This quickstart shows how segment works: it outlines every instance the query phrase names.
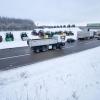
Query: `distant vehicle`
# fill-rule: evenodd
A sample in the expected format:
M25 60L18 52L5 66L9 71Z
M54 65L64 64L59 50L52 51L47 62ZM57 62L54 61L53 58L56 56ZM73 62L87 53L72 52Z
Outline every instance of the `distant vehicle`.
M68 36L73 36L75 34L71 31L65 31L64 33Z
M38 33L41 38L44 38L45 34L44 30L39 30L39 32Z
M37 31L35 30L34 29L31 33L33 35L37 35L35 36L39 35Z
M48 38L44 39L46 38L36 39L28 39L27 44L28 42L29 47L35 52L37 53L42 51L46 51L51 49L55 50L56 49L62 49L62 48L65 44L66 40L66 36L64 35L53 35L53 37L52 38Z
M3 40L2 36L0 36L0 42L4 41Z
M7 42L10 41L14 41L14 37L12 33L10 32L11 33L6 33L6 35L5 39Z
M71 26L71 27L75 27L75 24L74 24L72 25Z
M45 33L45 37L50 38L52 38L52 35L50 31L46 31Z
M100 36L100 31L99 31L95 32L95 33L94 37L98 39Z
M88 32L82 31L78 31L77 34L77 39L80 40L86 40L94 38L94 33L92 32L86 31Z
M100 35L98 38L97 36L97 40L100 40Z
M71 38L67 39L68 44L69 43L72 43L76 41L74 40L76 39Z
M26 32L22 32L24 33L21 33L21 38L23 41L27 41L28 37L27 33Z

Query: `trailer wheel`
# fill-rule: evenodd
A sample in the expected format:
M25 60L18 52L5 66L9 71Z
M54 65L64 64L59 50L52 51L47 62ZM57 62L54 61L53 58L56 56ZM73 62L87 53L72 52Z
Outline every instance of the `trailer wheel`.
M59 49L62 49L63 46L61 45L59 45Z
M31 47L31 50L34 51L34 49L35 48Z
M48 50L48 47L47 46L43 46L42 49L43 53L44 52Z
M52 49L55 50L57 49L57 46L55 45L53 45Z
M34 51L34 52L39 53L40 52L39 48L36 48Z

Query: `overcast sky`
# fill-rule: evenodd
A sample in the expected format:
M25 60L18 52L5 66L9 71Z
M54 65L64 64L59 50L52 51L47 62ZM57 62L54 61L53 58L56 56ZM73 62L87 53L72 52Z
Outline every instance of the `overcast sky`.
M17 18L26 18L31 19L35 21L47 22L51 22L66 23L73 23L90 22L100 22L100 0L0 0L0 16L14 17Z

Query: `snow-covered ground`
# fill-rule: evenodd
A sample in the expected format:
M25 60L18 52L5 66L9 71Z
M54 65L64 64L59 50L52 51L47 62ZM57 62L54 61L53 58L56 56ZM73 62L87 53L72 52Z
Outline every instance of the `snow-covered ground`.
M13 69L8 71L0 72L0 100L100 100L100 54L100 47L98 47L93 49L78 53L63 57L46 61L39 63L31 65L20 67L22 68Z
M26 32L27 33L29 38L36 39L40 37L31 35L32 30L28 31L14 31L10 32L13 33L14 37L14 41L8 42L5 41L5 36L7 32L5 32L1 31L0 34L3 38L3 42L0 43L0 49L12 48L19 47L27 46L27 42L26 41L22 41L20 35L22 32ZM65 31L72 31L74 34L74 36L67 36L67 38L72 38L77 39L77 31L81 31L80 30L79 28L57 28L53 29L44 29L44 31L55 31L53 32L58 31L62 31L60 30ZM39 30L40 30L40 29L39 28ZM38 30L37 29L37 31L38 31ZM8 32L9 32L9 31L8 30Z
M3 38L3 42L0 43L0 49L12 48L19 47L27 46L27 42L26 41L22 41L21 38L21 34L22 32L26 32L27 33L29 38L34 38L32 39L36 38L35 39L39 37L31 35L32 30L29 31L9 31L5 32L7 31L1 31L0 34ZM14 41L6 42L5 40L5 36L7 32L9 33L10 32L14 35Z

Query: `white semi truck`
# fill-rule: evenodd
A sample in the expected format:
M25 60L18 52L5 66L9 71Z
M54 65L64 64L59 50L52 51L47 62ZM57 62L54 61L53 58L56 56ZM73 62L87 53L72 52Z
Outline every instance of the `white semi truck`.
M77 34L77 39L80 40L90 39L94 37L94 33L90 31L78 31Z
M55 50L56 49L60 49L65 45L66 39L66 35L62 34L63 35L55 35L51 38L47 38L35 39L28 39L27 43L32 50L37 53L41 52L42 50L43 52L51 49Z

